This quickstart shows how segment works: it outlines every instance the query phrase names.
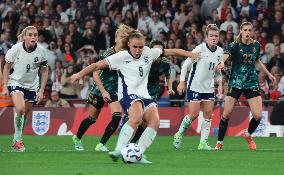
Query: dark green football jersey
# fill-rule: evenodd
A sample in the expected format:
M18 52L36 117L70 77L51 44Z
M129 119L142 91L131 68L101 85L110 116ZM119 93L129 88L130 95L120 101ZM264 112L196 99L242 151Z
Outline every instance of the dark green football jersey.
M242 43L232 42L225 51L225 53L231 54L230 55L232 62L232 66L229 78L229 87L232 87L240 89L251 89L258 88L258 74L256 68L256 62L260 57L260 44L257 42L253 42L247 45Z
M164 74L166 75L164 76L170 76L171 71L170 70L170 63L168 59L164 58L163 58L159 60L158 60L152 64L148 78L148 83L147 87L149 94L154 101L157 101L159 96L160 90L159 81L160 83L160 76Z
M112 96L113 95L117 95L118 85L118 76L117 71L112 71L108 69L103 69L100 74L100 78L104 87L108 93ZM109 48L104 52L100 56L100 60L102 60L111 55L115 54L116 52L113 45L113 47ZM97 85L94 83L91 89L90 93L97 95L102 97L102 95Z

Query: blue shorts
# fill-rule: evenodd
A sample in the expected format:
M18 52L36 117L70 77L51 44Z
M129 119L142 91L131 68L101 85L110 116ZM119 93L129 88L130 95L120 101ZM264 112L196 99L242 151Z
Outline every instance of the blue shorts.
M213 93L201 93L189 90L188 89L187 94L188 102L191 102L189 101L193 102L208 101L214 101L215 99L215 94Z
M21 87L17 86L8 86L8 90L10 95L11 95L15 92L20 92L24 95L24 99L25 101L33 103L34 102L38 100L36 100L37 96L37 93L38 92L34 91L27 90Z
M128 111L130 107L134 102L139 101L141 102L143 106L143 110L144 112L152 106L157 104L151 99L146 99L139 97L138 96L134 94L129 94L131 95L124 95L122 99L121 98L120 103L125 113L128 114Z

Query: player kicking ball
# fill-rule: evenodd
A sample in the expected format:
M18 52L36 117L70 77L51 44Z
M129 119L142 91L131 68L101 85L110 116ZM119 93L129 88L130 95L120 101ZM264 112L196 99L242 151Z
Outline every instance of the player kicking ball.
M156 103L151 98L148 92L147 87L148 77L152 63L155 60L161 56L165 55L166 56L175 55L195 58L200 55L180 49L169 49L153 48L151 49L145 45L145 37L140 32L135 30L136 31L130 33L127 40L123 41L123 45L127 46L128 50L121 51L108 57L103 60L88 66L78 73L71 76L71 81L73 82L80 79L82 77L87 74L97 70L108 68L112 70L119 70L118 93L119 100L124 111L128 113L129 119L125 125L121 129L116 146L114 151L109 153L109 155L113 161L117 161L121 156L121 148L128 144L136 129L141 124L142 120L147 123L147 127L141 136L138 142L138 145L143 154L148 147L152 144L156 137L160 122ZM143 156L139 163L152 163Z
M198 117L200 110L202 110L204 115L205 120L201 123L201 135L200 142L198 146L198 150L212 150L208 143L208 139L210 131L211 123L211 115L213 111L214 105L215 96L214 91L214 86L215 78L218 83L218 94L222 94L222 75L220 71L216 70L216 67L220 61L219 60L223 53L223 49L217 46L219 39L219 31L218 27L214 24L209 24L206 28L206 42L199 45L192 52L200 52L201 56L199 60L195 62L192 62L191 59L187 59L183 65L181 71L180 82L177 89L180 94L185 91L185 80L186 74L190 66L190 73L187 84L187 97L189 102L188 105L189 112L183 119L178 131L174 136L173 146L177 149L181 148L182 138L186 130L194 120Z

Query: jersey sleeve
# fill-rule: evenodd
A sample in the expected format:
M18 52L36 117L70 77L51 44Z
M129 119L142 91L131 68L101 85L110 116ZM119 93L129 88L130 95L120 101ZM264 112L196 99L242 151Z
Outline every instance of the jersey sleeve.
M8 50L5 56L5 61L8 63L14 63L15 59L16 59L16 55L17 51L16 47L12 47L12 48Z
M259 57L261 57L260 54L261 46L259 42L257 42L256 54L256 58L257 60L262 58Z
M119 69L122 65L123 64L123 60L128 56L126 54L128 53L125 51L121 51L117 53L109 56L104 59L107 61L107 62L109 66L109 69L112 70L119 70Z
M151 48L150 53L151 53L151 57L154 61L155 60L161 56L163 56L164 52L164 50L160 48Z
M47 57L47 50L45 49L43 49L42 53L41 66L45 66L44 67L48 66Z
M180 81L185 81L186 75L188 70L192 64L192 60L189 58L187 58L184 62L184 64L182 66L180 78Z

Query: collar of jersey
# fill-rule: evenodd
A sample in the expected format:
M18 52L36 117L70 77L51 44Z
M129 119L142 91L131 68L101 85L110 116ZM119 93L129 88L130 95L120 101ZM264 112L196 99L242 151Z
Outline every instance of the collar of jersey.
M133 58L137 60L138 59L142 56L141 55L138 57L134 57L130 51L129 49L128 52Z
M207 42L206 41L206 46L212 53L216 51L217 49L217 45L215 49L216 50L211 50Z
M37 46L37 43L36 43L34 48L32 48L29 52L28 50L25 46L25 42L23 42L23 47L26 52L30 53L36 50Z

